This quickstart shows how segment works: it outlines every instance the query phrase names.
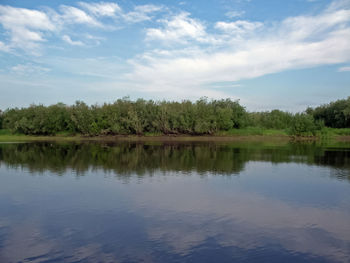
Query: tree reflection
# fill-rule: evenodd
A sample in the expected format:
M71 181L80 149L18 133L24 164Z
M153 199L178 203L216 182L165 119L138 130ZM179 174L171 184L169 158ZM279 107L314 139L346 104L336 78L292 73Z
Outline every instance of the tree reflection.
M271 162L276 164L292 162L323 166L334 168L334 175L341 179L350 179L350 151L346 149L327 147L314 143L289 143L277 146L268 146L255 143L231 143L223 144L210 142L200 143L161 143L157 144L128 142L119 143L47 143L4 144L0 144L0 161L10 167L28 168L31 172L43 172L48 170L62 175L68 169L72 169L79 175L83 175L90 169L100 169L113 172L119 175L127 175L136 174L140 176L149 175L156 171L166 172L170 171L179 172L188 172L195 171L199 173L207 173L227 175L236 174L244 170L245 164L250 161L258 161Z

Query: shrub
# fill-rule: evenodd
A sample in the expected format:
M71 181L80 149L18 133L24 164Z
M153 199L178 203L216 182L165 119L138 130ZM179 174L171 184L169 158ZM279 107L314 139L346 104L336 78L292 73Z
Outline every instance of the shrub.
M323 126L323 123L319 121L315 121L315 120L312 115L311 115L304 113L299 113L295 114L292 120L290 129L291 133L291 135L302 136L316 135L317 131L321 130Z

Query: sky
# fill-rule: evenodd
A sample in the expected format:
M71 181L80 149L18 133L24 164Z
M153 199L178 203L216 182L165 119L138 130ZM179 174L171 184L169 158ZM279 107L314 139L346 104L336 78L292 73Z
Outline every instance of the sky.
M350 0L263 0L212 0L172 1L168 0L110 1L5 0L0 0L0 109L28 106L33 103L48 105L60 102L71 104L80 99L89 104L111 102L124 97L158 100L196 100L202 97L213 99L229 98L238 101L250 111L279 109L294 112L350 96Z

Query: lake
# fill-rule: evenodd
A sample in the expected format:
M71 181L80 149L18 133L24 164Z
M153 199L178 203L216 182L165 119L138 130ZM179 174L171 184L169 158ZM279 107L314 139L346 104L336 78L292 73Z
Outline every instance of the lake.
M42 142L38 143L14 143L0 144L0 262L241 262L350 262L350 143L325 144L321 143L243 142L181 142L65 143Z

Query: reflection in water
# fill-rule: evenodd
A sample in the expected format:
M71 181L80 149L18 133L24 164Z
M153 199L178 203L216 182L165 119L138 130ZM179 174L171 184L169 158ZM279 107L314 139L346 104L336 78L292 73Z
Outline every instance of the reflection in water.
M350 262L350 153L349 148L327 147L315 144L289 144L277 146L260 144L217 144L213 143L151 144L134 143L106 144L91 143L79 144L32 143L28 144L0 144L0 262L328 262Z
M195 171L199 173L208 172L218 174L236 174L244 170L245 164L250 161L265 161L275 163L298 163L315 164L321 166L329 166L335 168L334 176L350 179L350 148L327 148L314 144L291 143L283 145L283 147L240 144L192 143L177 143L156 145L137 143L93 143L77 144L29 143L27 144L0 144L0 161L11 167L25 167L34 172L43 172L47 170L61 174L68 169L72 169L81 175L90 169L100 168L106 171L112 171L119 175L126 175L135 173L139 175L151 174L155 171Z

